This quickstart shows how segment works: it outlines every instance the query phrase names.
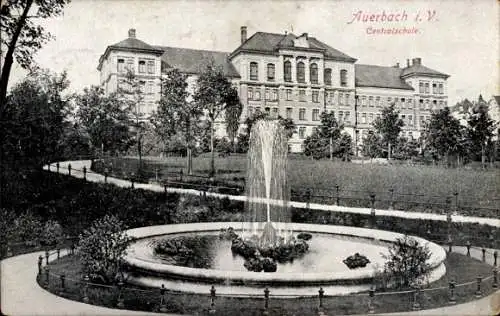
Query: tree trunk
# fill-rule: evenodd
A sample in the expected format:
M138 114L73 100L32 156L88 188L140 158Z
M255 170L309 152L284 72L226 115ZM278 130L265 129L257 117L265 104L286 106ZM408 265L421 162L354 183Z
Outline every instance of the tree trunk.
M333 137L330 137L329 142L330 159L331 160L333 160Z
M15 48L21 32L26 22L28 13L33 3L33 0L27 0L22 14L17 24L12 38L9 44L7 52L5 56L4 63L2 70L0 84L0 118L2 118L6 105L6 100L8 83L13 62L14 58L14 54Z
M484 170L486 166L485 165L485 146L483 143L481 146L481 165Z
M210 127L211 131L211 136L210 140L211 144L211 163L210 172L210 176L213 177L215 176L215 159L214 140L214 133L213 120Z
M187 173L188 175L192 175L192 149L190 145L188 145L187 150Z
M388 146L388 160L391 160L391 151L392 147L391 149L391 144L389 141Z

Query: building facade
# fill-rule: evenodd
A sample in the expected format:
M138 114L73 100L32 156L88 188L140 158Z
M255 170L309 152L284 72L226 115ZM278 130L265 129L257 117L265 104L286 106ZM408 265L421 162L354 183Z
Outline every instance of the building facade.
M145 101L143 105L144 113L152 113L160 96L160 79L169 69L176 68L190 76L191 89L198 75L210 61L214 61L237 88L243 107L241 122L254 113L260 111L276 117L292 118L298 130L289 141L291 152L303 151L303 141L320 123L320 114L325 111L334 113L338 121L344 125L344 131L352 136L355 147L362 143L362 139L371 128L374 120L380 116L381 109L394 103L405 123L402 134L409 138L419 138L424 124L430 117L431 111L447 106L447 75L424 66L421 58L414 58L403 67L398 64L390 67L356 64L357 60L305 33L298 36L291 33L282 34L258 32L247 38L247 28L243 25L240 30L241 44L231 53L150 45L136 38L135 30L129 30L129 37L123 41L109 46L99 60L100 82L108 94L117 91L127 70L133 70L144 85ZM217 136L225 136L224 121L222 117L215 127Z

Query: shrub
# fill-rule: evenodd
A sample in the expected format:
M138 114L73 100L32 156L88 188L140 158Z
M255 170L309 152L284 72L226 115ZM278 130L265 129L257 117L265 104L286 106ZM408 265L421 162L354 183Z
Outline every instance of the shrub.
M427 246L419 244L417 240L406 235L402 238L397 238L395 242L389 247L389 254L382 257L387 260L385 264L385 269L391 276L395 285L398 287L402 287L419 286L423 284L430 272L430 266L427 262L430 257L430 251Z
M43 227L41 222L39 218L35 216L30 212L25 212L18 217L14 221L12 233L13 239L24 242L27 244L35 244L41 233Z
M46 221L42 228L40 236L41 244L47 246L53 246L57 245L61 243L63 239L63 231L61 226L57 221L49 220L47 221Z
M78 246L78 251L81 257L83 272L88 275L92 281L108 284L113 283L117 275L120 271L120 260L126 253L126 249L130 238L123 232L124 226L122 222L115 216L106 215L101 219L94 221L90 229L86 230L80 236Z

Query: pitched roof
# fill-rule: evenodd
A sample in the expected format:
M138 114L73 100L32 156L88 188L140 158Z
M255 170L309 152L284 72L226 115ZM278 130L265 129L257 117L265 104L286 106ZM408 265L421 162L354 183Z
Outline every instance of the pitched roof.
M233 56L242 51L269 53L274 53L281 48L298 48L294 46L294 40L298 37L292 33L282 34L262 32L256 32L236 49L230 54ZM309 48L300 47L301 50L323 51L326 58L355 62L357 60L351 57L346 54L339 51L313 37L308 37Z
M500 106L500 95L496 96L494 96L494 98L498 106Z
M450 76L448 75L429 68L420 64L414 64L411 66L403 69L401 76L406 76L414 74L421 75L427 75L441 77L447 78Z
M229 77L234 77L238 78L241 77L227 57L229 53L216 51L199 50L183 48L160 46L155 46L155 48L164 51L161 57L163 66L170 68L176 68L185 73L194 74L200 74L210 62L214 61L215 65L221 66L225 75Z
M413 88L404 81L401 77L402 69L394 67L390 67L382 66L359 64L355 64L355 87L366 87L389 88L396 89L413 90Z
M135 38L130 37L118 43L109 46L109 47L114 48L122 49L143 50L156 51L160 52L162 51L136 38Z

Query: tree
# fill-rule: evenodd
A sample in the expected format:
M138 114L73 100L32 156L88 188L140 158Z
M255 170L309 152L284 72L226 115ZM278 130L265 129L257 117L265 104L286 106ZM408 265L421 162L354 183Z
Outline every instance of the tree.
M238 134L240 118L242 113L243 108L235 89L232 97L238 99L229 102L236 105L227 108L225 112L226 127L226 131L231 143L234 153L236 150L236 138Z
M385 264L385 270L392 276L394 281L398 287L420 286L428 276L431 270L428 261L430 259L431 255L430 251L427 246L421 244L415 239L406 235L402 238L397 238L395 242L390 245L388 254L382 256L387 260Z
M117 275L120 271L120 261L125 254L130 239L123 231L124 227L123 223L116 217L112 215L107 215L102 218L95 220L90 228L85 230L79 237L78 248L78 252L80 256L83 267L83 272L89 276L91 280L107 284L113 283Z
M60 158L60 153L63 146L61 142L64 130L68 123L66 119L69 113L71 97L64 93L69 85L66 73L57 74L41 69L35 69L22 81L14 86L7 99L8 105L0 125L0 134L2 138L1 146L3 163L7 161L14 163L25 163L38 167L50 161Z
M373 126L375 130L381 137L383 144L387 147L388 157L389 161L391 158L392 151L391 147L396 144L399 135L403 126L404 126L404 122L399 117L399 111L396 110L394 103L388 107L384 107L381 112L381 117L378 118L373 122Z
M480 152L482 168L485 168L486 153L492 150L488 148L488 144L492 145L493 144L491 140L496 126L495 122L490 117L488 113L488 106L480 94L478 101L472 109L472 112L467 121L468 127L468 135L471 142L472 148L474 154Z
M45 19L57 16L61 14L65 5L70 2L68 0L7 0L2 2L0 10L0 34L1 52L6 52L2 65L2 69L0 83L0 121L3 117L4 111L8 103L6 102L8 82L13 63L15 59L20 66L25 69L29 69L32 65L34 55L48 40L52 38L51 34L45 31L43 27L34 23L34 19L39 18ZM31 9L35 10L35 14L30 15Z
M451 116L450 109L447 107L431 114L431 117L425 128L425 134L426 146L432 151L436 152L440 157L444 157L447 163L449 163L449 158L450 154L457 154L463 150L461 150L462 138L462 132L463 128L460 124L459 120Z
M321 121L321 125L315 130L311 136L307 137L304 142L305 152L306 155L311 155L315 158L321 158L326 156L328 152L329 159L333 161L334 154L337 153L342 152L340 141L342 134L343 125L339 124L336 119L333 112L328 113L323 111L320 116Z
M162 93L158 109L154 116L154 122L158 134L165 144L170 142L170 139L177 134L176 140L183 140L185 144L187 161L187 168L188 174L192 174L192 153L195 146L195 141L200 132L200 128L198 124L203 113L203 109L200 103L194 102L192 94L188 90L188 76L181 73L176 68L168 72L162 80Z
M86 133L90 139L91 146L94 151L100 151L102 155L106 152L111 154L126 151L133 143L128 123L129 117L126 110L117 94L112 94L106 97L102 88L95 86L85 88L82 94L76 96L76 104L78 109L76 113L77 122Z
M403 137L399 137L397 141L393 151L393 154L394 158L403 160L407 160L412 158L418 156L418 152L419 144L418 142L412 139L408 139Z
M215 176L215 151L214 142L215 134L214 125L216 120L220 117L221 113L234 111L229 108L240 106L239 98L237 96L237 90L225 76L221 67L216 67L212 61L198 77L194 95L194 99L203 109L209 124L211 140L211 160L210 175Z
M383 157L384 148L383 147L383 143L381 137L377 134L372 131L369 131L367 136L363 138L362 147L361 145L362 155L365 157L369 157L372 159L378 157Z

